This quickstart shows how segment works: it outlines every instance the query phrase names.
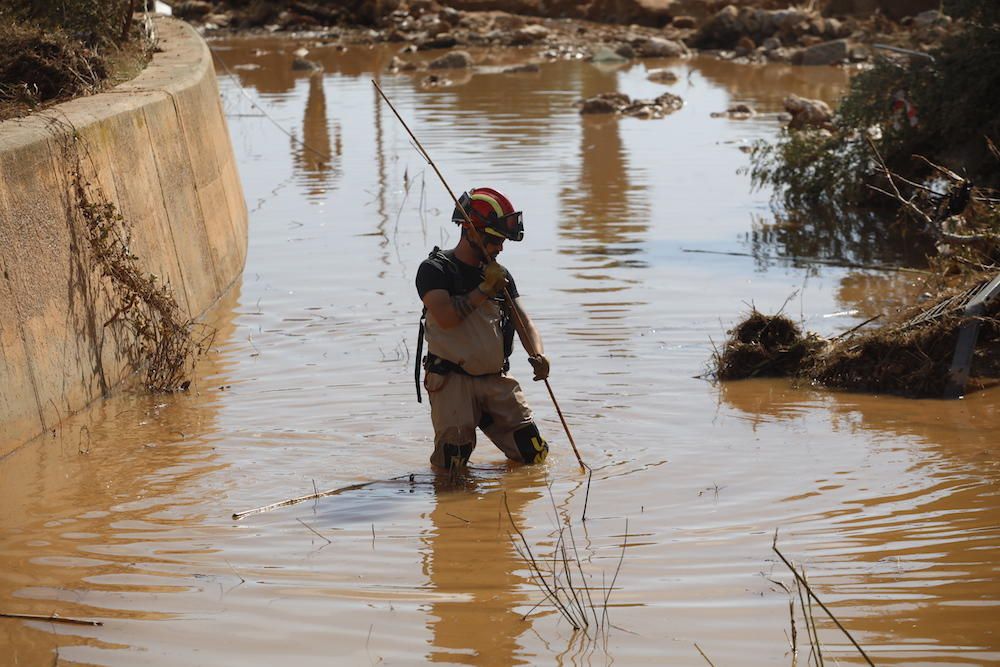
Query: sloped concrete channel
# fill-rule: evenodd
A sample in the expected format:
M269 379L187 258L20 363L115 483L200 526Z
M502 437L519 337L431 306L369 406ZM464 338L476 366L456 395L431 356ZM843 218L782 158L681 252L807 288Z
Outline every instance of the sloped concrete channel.
M180 308L192 318L203 314L243 272L247 243L247 209L220 100L209 48L193 29L177 20L159 19L156 24L160 50L142 75L106 93L65 103L28 118L0 122L0 403L0 457L112 390L134 370L105 325L109 315L106 288L83 248L86 242L72 187L75 162L65 147L74 145L88 178L132 225L132 249L145 270L172 284Z

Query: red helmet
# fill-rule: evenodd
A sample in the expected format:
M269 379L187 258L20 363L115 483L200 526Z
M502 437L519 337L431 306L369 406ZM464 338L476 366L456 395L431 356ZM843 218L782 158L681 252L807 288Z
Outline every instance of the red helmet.
M452 221L460 225L467 224L466 219L462 212L463 207L476 229L487 235L487 241L490 236L505 240L520 241L524 238L522 211L516 211L506 196L493 188L479 187L470 190L462 194L452 216Z

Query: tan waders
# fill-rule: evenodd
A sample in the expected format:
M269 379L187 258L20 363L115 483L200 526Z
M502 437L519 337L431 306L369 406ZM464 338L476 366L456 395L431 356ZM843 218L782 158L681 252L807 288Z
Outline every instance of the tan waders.
M431 460L432 465L449 469L466 465L476 445L476 429L480 428L510 460L525 463L539 463L545 459L549 448L535 425L519 384L506 375L507 359L513 342L514 328L497 299L491 299L482 303L464 317L457 326L442 328L431 315L422 320L421 335L417 347L420 360L421 339L426 338L428 353L421 361L425 372L423 385L429 396L432 422L435 432L435 445ZM452 276L453 283L448 290L450 294L462 294L461 271L449 255L436 248L426 261L436 263ZM478 270L473 270L473 279L479 279Z
M425 375L424 386L430 398L432 423L435 431L435 448L430 460L433 465L449 469L467 463L476 445L476 427L480 428L499 449L511 460L526 463L541 463L549 452L547 444L538 431L517 381L503 374L472 376L458 372L443 374L429 372Z

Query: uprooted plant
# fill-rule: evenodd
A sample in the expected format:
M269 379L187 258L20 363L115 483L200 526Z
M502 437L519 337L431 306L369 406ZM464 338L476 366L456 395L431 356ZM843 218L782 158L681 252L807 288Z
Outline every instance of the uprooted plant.
M106 279L109 287L111 316L103 323L104 328L119 326L128 334L120 339L119 348L126 353L133 367L145 370L144 387L151 392L169 392L186 390L190 383L189 377L196 359L210 344L215 331L205 327L196 339L196 323L181 311L170 283L142 269L139 258L134 252L131 224L107 197L100 186L83 176L83 162L75 147L82 139L73 132L71 180L75 202L84 226L89 248L102 277Z
M544 598L523 616L527 618L533 611L546 602L552 605L571 626L574 632L582 632L587 639L607 638L611 625L608 609L609 600L620 572L628 542L628 519L625 524L625 533L618 562L609 584L598 589L589 585L577 547L571 521L560 524L555 535L556 540L551 557L536 556L522 530L517 526L504 494L504 507L515 534L509 534L512 545L524 563L528 566L532 581L538 586ZM603 591L603 597L599 596L596 603L592 594L593 590Z

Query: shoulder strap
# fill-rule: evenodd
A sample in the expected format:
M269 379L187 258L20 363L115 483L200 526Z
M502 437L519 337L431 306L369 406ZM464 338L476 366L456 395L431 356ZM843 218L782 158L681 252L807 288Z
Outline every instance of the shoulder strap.
M425 332L426 307L424 307L420 317L415 361L414 376L416 390L418 403L422 403L420 371L422 366L422 355Z

